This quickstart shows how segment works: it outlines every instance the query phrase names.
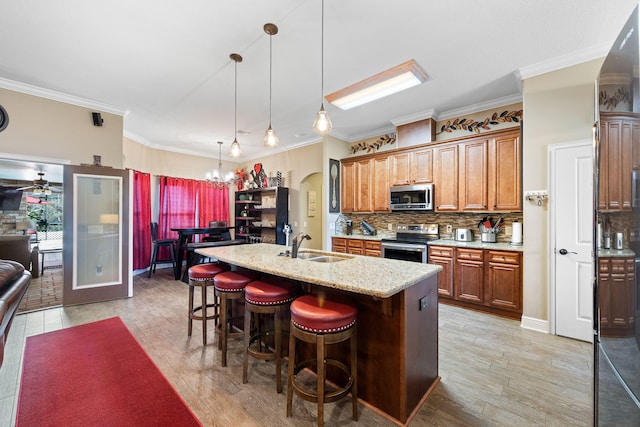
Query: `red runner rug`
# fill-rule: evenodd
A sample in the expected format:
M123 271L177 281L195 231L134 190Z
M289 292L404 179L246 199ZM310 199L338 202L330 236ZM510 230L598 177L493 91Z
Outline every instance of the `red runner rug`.
M194 415L127 328L119 317L108 319L26 338L26 342L16 424L17 427L46 426L202 426Z

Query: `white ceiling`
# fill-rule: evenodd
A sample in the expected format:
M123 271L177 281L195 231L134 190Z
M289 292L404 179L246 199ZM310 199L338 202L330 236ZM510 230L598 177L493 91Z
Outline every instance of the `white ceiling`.
M96 110L124 113L125 134L139 142L158 148L218 157L216 141L225 141L225 153L234 137L234 68L228 54L238 52L245 58L238 66L237 126L245 160L265 155L261 140L269 122L269 39L262 26L269 21L280 27L273 39L273 126L279 136L282 150L320 140L310 129L321 100L320 0L193 0L186 2L163 0L60 1L24 0L3 2L0 17L0 86L10 88L31 86L93 106ZM530 0L492 1L455 0L441 1L409 0L325 0L324 93L330 93L412 58L418 62L431 78L420 86L345 112L325 103L334 125L333 136L352 142L393 130L395 125L431 116L442 118L471 106L481 108L521 100L520 76L530 76L604 55L636 4L636 0Z

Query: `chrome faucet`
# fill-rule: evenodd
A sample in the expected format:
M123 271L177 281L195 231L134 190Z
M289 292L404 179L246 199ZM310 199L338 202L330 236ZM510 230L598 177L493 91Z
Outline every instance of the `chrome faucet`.
M302 243L305 239L311 240L311 237L307 234L303 232L298 233L293 239L292 244L292 249L291 258L297 258L298 252L298 250Z

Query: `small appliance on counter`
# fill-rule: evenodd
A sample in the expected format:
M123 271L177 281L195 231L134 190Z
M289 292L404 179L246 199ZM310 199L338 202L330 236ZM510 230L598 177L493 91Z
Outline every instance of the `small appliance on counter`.
M346 234L348 235L352 235L353 231L353 224L352 220L346 220Z
M459 228L455 230L455 240L458 241L469 242L473 241L473 232L471 229L465 228Z
M623 244L623 233L619 232L618 231L615 235L615 241L614 248L617 250L622 250L624 245Z
M370 235L374 236L377 232L375 228L369 224L364 220L362 220L360 224L360 226L364 235Z

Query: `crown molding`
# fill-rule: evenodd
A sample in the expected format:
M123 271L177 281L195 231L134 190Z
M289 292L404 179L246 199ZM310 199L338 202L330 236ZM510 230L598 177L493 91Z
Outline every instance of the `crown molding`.
M2 88L30 95L78 106L107 113L115 114L121 116L126 116L128 110L111 105L88 99L66 94L48 89L3 78L0 78L0 88Z
M439 113L437 109L432 108L432 109L422 111L399 117L391 120L391 121L396 127L407 124L430 118L437 120Z
M369 131L365 133L357 134L349 136L349 137L337 134L332 132L331 135L348 143L352 143L361 141L369 138L376 137L382 135L396 132L396 126L385 126L380 128Z
M613 44L613 42L597 44L591 47L580 50L542 62L528 66L523 67L518 70L520 75L523 80L543 74L576 65L585 62L606 56Z
M492 100L479 103L464 107L443 112L439 115L438 120L444 120L475 113L503 106L522 102L522 94L514 94Z

